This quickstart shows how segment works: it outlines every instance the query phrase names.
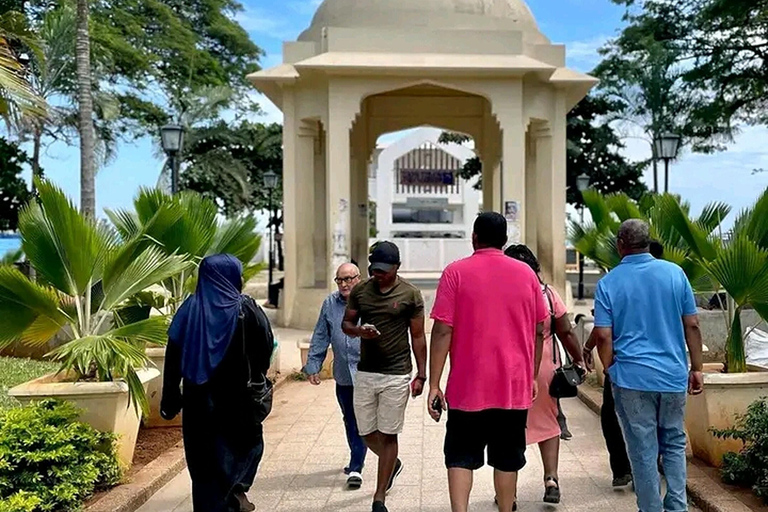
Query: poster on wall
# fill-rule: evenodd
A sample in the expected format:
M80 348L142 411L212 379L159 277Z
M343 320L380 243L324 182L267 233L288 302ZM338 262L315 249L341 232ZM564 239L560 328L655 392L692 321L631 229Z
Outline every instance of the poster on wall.
M509 245L521 243L519 220L519 213L520 209L519 202L515 201L506 201L504 205L504 216L507 222L507 231L508 243Z
M518 222L519 203L516 201L505 201L505 217L508 222Z

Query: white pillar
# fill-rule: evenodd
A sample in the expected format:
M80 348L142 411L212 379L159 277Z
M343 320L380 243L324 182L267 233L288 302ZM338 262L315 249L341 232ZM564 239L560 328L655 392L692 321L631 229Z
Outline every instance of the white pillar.
M329 97L326 148L327 166L326 170L327 182L327 220L329 245L328 250L328 258L330 265L327 271L327 286L331 290L336 268L351 259L351 217L350 148L350 135L351 121L355 113L350 104L350 99L342 87L337 86L332 82L329 87Z
M290 88L285 88L283 98L283 111L284 115L283 132L283 197L284 257L285 274L284 287L281 297L282 301L281 318L282 325L290 325L291 317L298 286L298 262L300 258L298 242L298 225L300 218L300 206L297 195L296 152L298 141L297 125L295 114L294 91Z
M526 194L525 215L526 223L525 234L526 232L525 244L536 254L538 250L537 236L538 202L536 187L537 183L536 153L535 130L535 125L531 125L526 135L526 146L527 150L526 159L526 175L525 184Z
M566 168L566 118L565 95L559 91L555 96L554 120L549 124L550 129L539 132L536 145L537 151L537 202L539 206L537 228L538 257L542 267L542 277L561 293L565 294L565 269L566 253L565 243Z
M313 244L315 260L315 287L327 287L327 270L329 268L328 255L327 214L326 156L325 147L325 132L323 126L319 124L314 150L314 227Z
M298 247L298 256L297 283L299 288L311 288L315 286L316 277L315 273L316 255L314 244L315 224L316 220L315 215L315 138L317 134L317 124L304 122L299 125L297 141L297 149L295 173L296 177L296 203L300 221L296 224L296 243Z
M508 223L508 234L510 238L509 243L519 243L525 239L525 183L526 165L525 124L523 106L523 87L520 79L510 83L507 94L494 105L502 132L502 171L501 175L502 197L502 213L507 214L507 207L511 204L515 208L514 220Z
M351 193L352 197L351 224L352 241L351 248L351 256L361 267L365 267L368 250L369 221L368 216L368 161L366 157L367 152L365 138L365 125L358 122L352 132L353 143L352 148L351 177Z

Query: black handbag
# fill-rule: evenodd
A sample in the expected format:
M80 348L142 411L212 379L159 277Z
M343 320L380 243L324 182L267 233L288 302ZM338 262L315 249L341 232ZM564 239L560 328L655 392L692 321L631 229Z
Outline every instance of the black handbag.
M562 359L556 370L549 389L549 395L557 399L566 398L575 398L578 394L577 387L583 382L584 376L580 370L580 368L573 363L567 351L565 349L566 364L562 364ZM555 328L556 322L553 301L546 286L544 292L549 303L550 311L550 332L553 344L553 363L557 366L560 352Z
M245 315L241 305L240 315L243 349L244 356L246 363L248 377L246 385L247 395L252 404L253 408L252 412L254 421L260 424L264 422L271 412L273 404L273 384L263 373L259 373L257 380L253 380L251 365L247 350L245 332L246 328Z

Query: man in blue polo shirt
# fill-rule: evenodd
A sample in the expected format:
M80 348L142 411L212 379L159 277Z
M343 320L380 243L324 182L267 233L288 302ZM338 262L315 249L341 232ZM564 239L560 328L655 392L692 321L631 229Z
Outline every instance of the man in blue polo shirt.
M621 225L616 243L623 262L598 283L595 299L595 333L599 354L612 382L617 414L622 427L632 468L638 505L641 512L687 512L684 413L687 393L698 394L703 391L702 358L702 343L695 301L689 281L680 267L670 262L655 259L649 252L651 242L648 224L640 220L628 220ZM662 457L667 486L667 494L662 502L657 461L659 453ZM690 354L691 366L690 373L686 353L686 344Z

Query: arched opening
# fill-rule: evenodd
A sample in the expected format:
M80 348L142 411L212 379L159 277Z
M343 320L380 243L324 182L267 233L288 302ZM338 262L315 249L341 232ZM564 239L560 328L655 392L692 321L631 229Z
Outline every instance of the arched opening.
M369 198L372 211L369 244L377 240L388 239L400 247L402 262L401 273L407 276L411 274L432 274L435 278L446 265L471 253L471 232L474 219L481 207L481 193L476 187L479 176L468 177L463 174L465 164L476 157L474 140L468 135L469 140L458 143L449 141L443 134L456 133L437 126L426 125L379 136L369 167Z

